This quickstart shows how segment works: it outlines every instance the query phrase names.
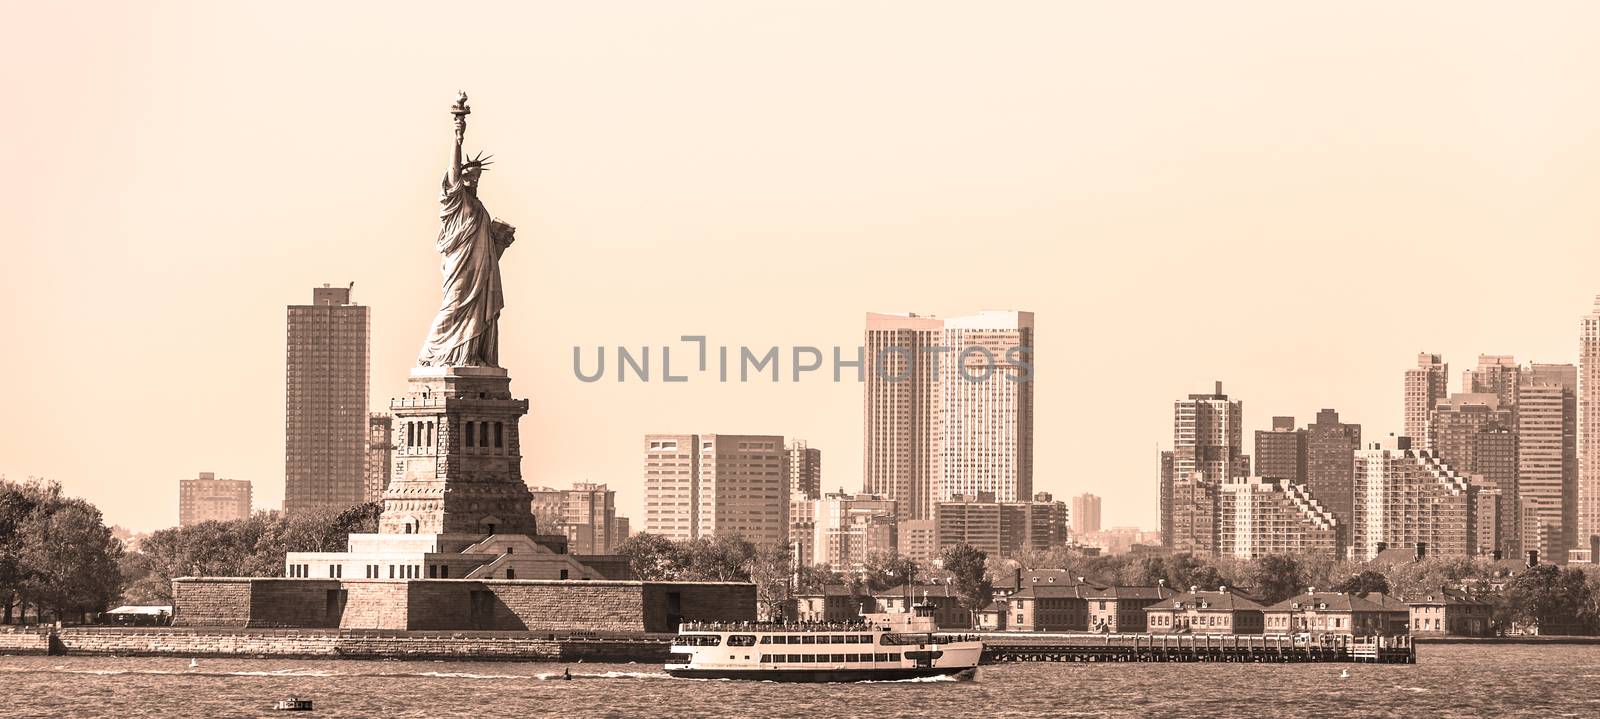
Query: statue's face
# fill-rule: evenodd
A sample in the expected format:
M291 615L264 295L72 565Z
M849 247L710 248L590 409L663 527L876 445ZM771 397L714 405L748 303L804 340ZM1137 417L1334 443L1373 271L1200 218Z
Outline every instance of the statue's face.
M476 187L481 176L481 169L473 168L464 172L461 179L463 184L467 187L472 188Z

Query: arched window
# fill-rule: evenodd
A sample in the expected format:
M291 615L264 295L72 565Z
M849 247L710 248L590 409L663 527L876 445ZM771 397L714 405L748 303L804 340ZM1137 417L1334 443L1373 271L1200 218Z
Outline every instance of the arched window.
M473 447L475 438L474 429L474 423L470 421L465 423L465 447Z

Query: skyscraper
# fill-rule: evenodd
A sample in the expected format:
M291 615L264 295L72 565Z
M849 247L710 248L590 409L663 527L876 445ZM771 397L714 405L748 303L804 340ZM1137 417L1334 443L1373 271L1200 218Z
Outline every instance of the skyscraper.
M1578 451L1580 466L1577 492L1578 518L1576 542L1578 551L1591 562L1600 563L1600 506L1600 296L1597 295L1592 312L1581 319L1579 336Z
M935 488L940 454L938 449L939 375L925 357L942 343L943 321L933 317L868 313L864 347L864 491L896 500L900 519L933 518L935 510Z
M1495 395L1499 399L1500 407L1514 412L1517 404L1518 389L1523 370L1511 355L1480 355L1477 368L1463 372L1462 389L1463 393L1486 393Z
M796 439L791 441L786 449L784 470L789 482L789 491L792 497L796 496L809 500L820 498L822 494L821 463L821 449L810 448L805 440Z
M625 537L617 534L617 519L615 507L615 491L609 490L605 484L580 482L574 484L572 489L563 491L561 531L566 534L570 553L583 555L610 554ZM540 528L545 532L558 531L553 528Z
M1338 540L1341 549L1350 542L1349 528L1353 520L1354 486L1354 453L1361 447L1361 425L1341 422L1337 410L1324 408L1319 411L1314 422L1307 427L1307 471L1305 484L1311 495L1336 519Z
M950 352L940 363L941 399L938 432L940 452L938 498L942 501L956 496L992 492L1000 502L1026 502L1033 496L1033 386L1031 370L1016 361L1033 362L1034 322L1032 312L984 311L976 315L951 318L945 321L944 344Z
M789 513L789 485L783 469L786 453L783 437L767 435L677 435L655 434L645 436L646 531L678 540L717 536L739 536L758 544L784 545L788 543Z
M901 519L932 518L936 502L957 495L991 491L1005 501L1024 500L1033 493L1033 394L1032 374L1034 322L1032 312L985 311L975 315L945 319L914 315L868 314L865 341L864 489L896 500Z
M1576 544L1578 470L1577 455L1577 368L1572 365L1534 365L1520 375L1516 409L1518 470L1516 489L1522 521L1520 531L1525 549L1537 549L1552 561L1565 562L1568 550ZM1537 543L1530 541L1538 537L1548 538Z
M1296 430L1293 416L1274 416L1271 431L1257 430L1255 434L1255 471L1258 476L1287 480L1297 484L1305 482L1307 467L1307 434L1305 430Z
M1089 492L1072 498L1069 519L1075 535L1082 535L1101 531L1101 518L1102 498Z
M828 494L819 499L803 501L809 507L795 514L808 520L799 523L801 529L790 538L806 565L825 565L836 571L857 571L872 554L894 554L898 543L895 501L868 494L848 494L840 492Z
M1406 370L1404 386L1404 434L1420 444L1420 449L1430 449L1432 433L1429 425L1431 412L1439 401L1444 400L1448 393L1448 364L1437 354L1419 353L1417 367Z
M1163 507L1162 523L1164 544L1177 550L1208 554L1215 551L1217 544L1215 516L1217 488L1230 478L1250 476L1250 457L1242 452L1242 402L1229 400L1218 381L1213 394L1194 394L1174 402L1174 446L1168 472L1167 457L1163 456L1162 497L1168 500Z
M292 514L313 511L341 511L366 500L367 481L370 308L352 303L350 287L333 288L326 285L313 289L313 304L287 307L285 511Z
M1064 502L1057 502L1047 493L1039 493L1029 501L997 501L990 492L974 496L958 496L939 504L937 526L939 548L943 549L956 544L967 544L986 552L993 557L1013 557L1024 550L1045 551L1066 542L1067 507Z
M196 479L179 480L179 526L189 526L207 521L231 521L249 517L252 507L252 487L249 481L241 480L217 479L212 472L201 472Z

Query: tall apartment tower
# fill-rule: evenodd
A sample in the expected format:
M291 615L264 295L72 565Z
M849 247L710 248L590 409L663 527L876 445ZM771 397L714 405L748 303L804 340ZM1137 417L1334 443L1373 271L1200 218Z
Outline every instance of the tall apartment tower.
M1577 434L1578 404L1577 396L1578 370L1574 365L1534 365L1523 371L1516 391L1517 459L1518 471L1516 485L1525 550L1538 549L1541 556L1557 562L1567 562L1567 552L1578 544L1577 492L1578 488Z
M943 342L943 321L933 317L869 313L866 320L865 343L863 491L896 500L900 519L932 519L937 500L935 493L938 468L939 375L925 358Z
M252 507L252 487L248 480L217 479L212 472L201 472L196 479L179 480L179 526L189 526L207 521L230 521L248 518Z
M1356 451L1354 520L1351 531L1352 539L1351 559L1370 560L1383 548L1421 548L1431 556L1465 557L1471 555L1476 544L1474 492L1469 477L1445 465L1429 452L1413 450L1408 438L1400 437L1393 448L1373 447Z
M1073 533L1080 536L1086 534L1100 532L1102 527L1101 520L1102 497L1089 493L1085 493L1071 499L1070 523L1073 528Z
M1339 545L1337 520L1312 494L1305 485L1278 479L1258 477L1232 478L1221 486L1218 496L1218 555L1243 559L1255 559L1271 554L1323 554L1333 557Z
M1462 388L1463 393L1482 393L1493 394L1498 398L1501 407L1514 412L1517 404L1518 392L1522 370L1512 355L1480 355L1477 369L1463 371Z
M792 497L801 497L807 500L819 499L822 495L821 450L814 448L810 448L805 440L795 439L790 442L786 450L784 470L789 482L789 491Z
M390 415L382 413L371 413L368 420L367 454L365 466L366 481L364 502L381 502L392 470L393 457L396 446L393 431L393 419Z
M1293 416L1275 416L1272 420L1272 427L1270 431L1257 430L1255 434L1255 449L1254 458L1256 474L1262 477L1281 479L1294 484L1304 484L1307 472L1307 434L1305 430L1296 430Z
M285 512L292 514L320 511L341 511L367 500L368 404L370 336L370 308L352 303L350 287L334 288L326 285L313 289L312 304L289 306L287 311Z
M942 502L956 496L992 492L999 502L1027 502L1033 497L1033 384L1031 380L1034 342L1034 321L1032 312L984 311L976 315L951 318L945 321L944 344L951 352L940 364L941 401L938 430L940 451L938 498Z
M896 500L900 519L932 519L938 502L957 495L991 492L1004 501L1026 500L1033 492L1033 384L1031 380L1035 322L1031 312L985 311L975 315L945 319L909 314L868 314L864 346L864 491Z
M615 504L615 491L609 490L606 484L580 482L573 485L572 489L563 492L561 529L567 536L569 553L583 555L610 554L626 535L618 536L617 518Z
M1168 500L1163 507L1162 523L1164 544L1177 550L1206 554L1214 553L1217 546L1216 505L1218 489L1227 479L1250 476L1250 457L1242 452L1242 402L1229 400L1218 381L1213 394L1194 394L1174 402L1174 444L1169 469L1164 456L1161 496Z
M1416 367L1406 370L1404 385L1404 434L1422 445L1418 449L1431 449L1432 432L1429 424L1431 412L1439 401L1444 400L1448 394L1448 364L1437 354L1419 353Z
M782 436L762 435L679 435L655 434L645 436L646 531L677 540L736 535L758 544L787 545L789 522L789 485L784 470L786 451Z
M1577 438L1580 468L1577 492L1578 517L1576 539L1577 551L1591 562L1600 563L1600 296L1597 295L1592 312L1581 319L1579 337L1579 356Z
M1341 422L1337 410L1324 408L1319 411L1315 422L1307 426L1307 471L1305 484L1308 490L1336 520L1340 547L1348 546L1350 526L1353 520L1354 486L1354 453L1361 448L1361 428L1359 424Z

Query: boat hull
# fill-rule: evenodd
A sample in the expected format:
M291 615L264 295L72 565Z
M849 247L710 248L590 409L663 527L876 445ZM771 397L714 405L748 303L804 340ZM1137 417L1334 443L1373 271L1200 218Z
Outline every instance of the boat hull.
M874 681L893 681L954 675L976 672L976 667L946 667L908 668L809 669L701 669L685 668L664 670L671 676L682 678L742 680L783 682L826 683Z

